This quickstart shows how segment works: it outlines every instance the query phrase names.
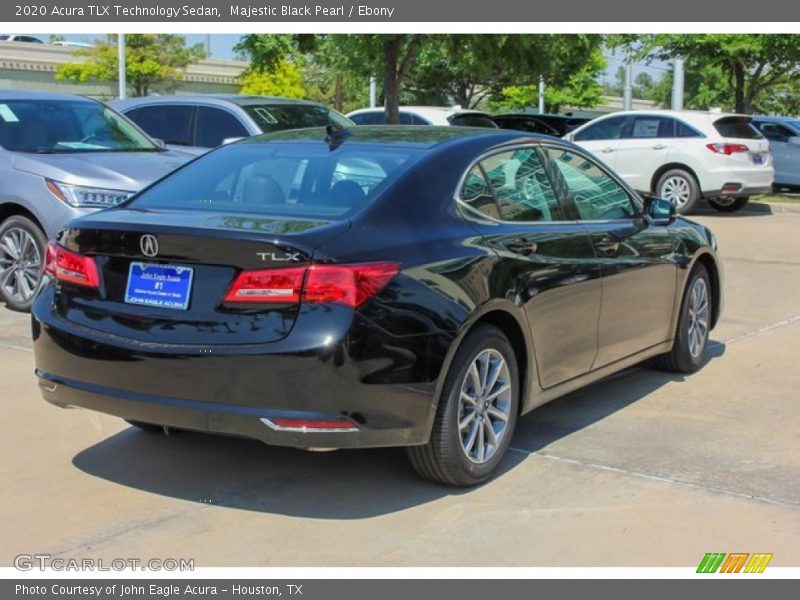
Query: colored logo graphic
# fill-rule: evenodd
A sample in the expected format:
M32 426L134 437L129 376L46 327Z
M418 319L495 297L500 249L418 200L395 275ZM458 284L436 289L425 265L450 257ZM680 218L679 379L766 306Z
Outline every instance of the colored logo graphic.
M724 553L706 553L699 565L696 572L701 573L763 573L773 557L773 553L732 553L728 554Z

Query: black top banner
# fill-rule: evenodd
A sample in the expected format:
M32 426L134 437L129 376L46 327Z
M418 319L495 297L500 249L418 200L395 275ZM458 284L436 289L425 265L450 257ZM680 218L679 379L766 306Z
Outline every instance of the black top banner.
M782 0L761 0L755 5L752 1L730 0L722 3L717 0L672 0L668 2L643 2L639 0L575 0L568 2L493 0L489 3L482 0L363 0L359 3L344 3L335 0L264 2L239 2L228 0L203 0L192 2L184 0L116 0L106 3L90 3L85 0L32 0L28 2L4 0L0 5L0 21L7 23L66 22L276 22L322 23L327 22L715 22L800 22L800 5Z

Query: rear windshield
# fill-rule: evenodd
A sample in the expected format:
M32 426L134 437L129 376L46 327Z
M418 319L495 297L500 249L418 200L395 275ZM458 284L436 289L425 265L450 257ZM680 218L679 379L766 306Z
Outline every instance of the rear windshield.
M311 105L262 105L248 104L241 106L255 122L262 131L266 133L282 130L316 127L323 127L332 124L348 127L352 125L347 118L333 110L323 106Z
M467 113L465 114L457 114L452 116L448 119L452 126L486 127L489 128L497 128L496 123L488 116L480 114Z
M241 143L222 148L200 158L133 198L128 207L144 209L184 210L236 212L298 217L302 216L332 218L348 216L367 205L422 154L422 150L411 148L389 148L382 146L345 144L331 151L325 144L273 142L269 143Z
M751 139L760 139L763 137L760 133L751 123L749 118L743 117L724 117L714 122L714 127L721 136L728 138Z

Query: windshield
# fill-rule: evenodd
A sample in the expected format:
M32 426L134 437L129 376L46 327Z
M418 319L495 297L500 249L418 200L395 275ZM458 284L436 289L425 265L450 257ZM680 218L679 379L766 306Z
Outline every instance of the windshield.
M280 216L336 218L354 213L370 203L383 190L412 164L422 151L410 148L391 148L375 145L344 145L332 151L326 144L297 142L249 143L245 142L222 148L195 161L133 198L127 206L140 209L187 210L265 214Z
M482 127L489 128L497 128L497 124L487 115L478 113L459 113L448 118L451 125L456 126Z
M302 104L292 105L265 105L248 104L241 106L255 122L263 133L267 133L282 130L316 127L322 127L332 124L348 127L352 126L351 122L344 116L326 107L311 104L307 105Z
M78 100L0 100L0 146L11 151L37 153L116 152L147 151L159 151L158 146L128 120L104 105L94 101Z
M4 41L9 39L10 36L8 35L0 35L0 41Z

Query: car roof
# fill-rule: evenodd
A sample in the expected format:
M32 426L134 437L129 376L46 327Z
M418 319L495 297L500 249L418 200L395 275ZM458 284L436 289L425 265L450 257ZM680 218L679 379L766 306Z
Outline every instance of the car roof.
M42 91L36 90L18 89L0 88L0 100L64 100L94 102L96 101L85 96L52 92Z
M147 96L114 101L110 104L117 107L125 107L137 105L171 103L198 103L222 106L232 104L240 106L269 104L276 105L296 105L323 106L319 103L300 99L282 97L234 94L182 94L178 95Z
M341 144L369 144L410 147L426 149L447 145L449 147L462 143L482 140L485 146L489 147L524 141L548 140L560 142L559 138L523 132L477 127L460 127L413 125L397 125L393 126L377 125L357 125L333 134L341 136ZM310 128L306 129L287 130L249 137L236 144L243 144L278 142L314 142L327 143L328 131L324 128Z
M467 113L472 114L490 114L483 111L472 109L466 109L456 106L449 107L435 106L405 105L400 105L399 110L419 113L424 116L425 114L438 115L463 114ZM384 112L386 107L372 107L359 109L349 112L348 115L360 114L372 112Z

